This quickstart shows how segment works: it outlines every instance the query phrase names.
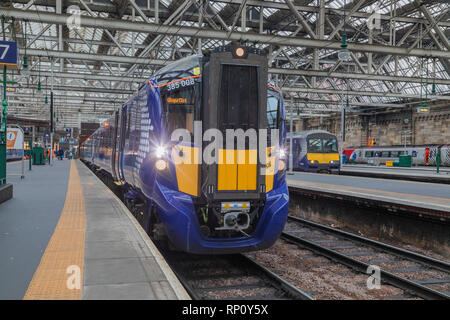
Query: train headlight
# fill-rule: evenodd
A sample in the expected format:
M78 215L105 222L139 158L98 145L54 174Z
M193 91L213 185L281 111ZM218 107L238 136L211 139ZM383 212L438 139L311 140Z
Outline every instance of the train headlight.
M155 164L155 168L159 171L163 171L164 170L168 167L167 162L167 161L160 159L158 160L157 160Z
M239 47L239 49L238 47L235 51L236 56L241 57L243 57L245 53L244 49Z
M155 150L155 154L157 158L162 158L166 153L166 151L164 147L160 146L157 146Z
M248 52L245 47L243 47L237 46L239 47L234 47L231 52L232 52L233 58L238 58L242 59L243 58L247 58Z
M280 171L284 171L286 168L286 163L285 161L280 159L278 165L278 170Z

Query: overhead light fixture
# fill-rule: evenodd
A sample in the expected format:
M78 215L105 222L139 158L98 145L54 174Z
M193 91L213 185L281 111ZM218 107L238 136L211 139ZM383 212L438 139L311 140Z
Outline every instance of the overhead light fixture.
M40 58L39 56L38 65L39 63L38 68L38 82L37 91L37 95L42 96L43 94L41 82L40 77Z
M28 77L30 74L30 70L28 66L28 58L25 53L23 60L23 67L21 71L21 74L26 77Z
M342 41L341 48L338 53L338 60L341 61L346 61L348 60L350 56L350 52L347 48L347 43L346 24L346 10L345 12L346 4L346 0L344 3L344 9L343 28Z
M30 73L30 70L28 64L28 59L26 51L27 47L27 41L26 24L26 20L25 22L24 35L25 39L24 49L25 51L23 59L23 67L21 73L23 76L28 77L29 77Z
M345 32L345 30L342 36L342 41L341 48L338 53L338 59L341 61L347 61L350 57L350 52L347 48L347 36Z

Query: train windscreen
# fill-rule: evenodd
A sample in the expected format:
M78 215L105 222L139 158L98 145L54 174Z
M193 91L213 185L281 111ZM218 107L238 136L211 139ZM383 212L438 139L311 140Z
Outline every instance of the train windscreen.
M316 137L312 137L314 138L308 138L307 141L307 149L309 153L337 153L338 151L338 146L337 139L332 137L324 138Z
M257 67L253 66L230 65L226 64L222 66L222 70L219 99L219 125L222 132L225 132L226 129L236 129L241 128L245 130L251 128L258 129L258 88Z
M326 153L334 153L338 152L337 140L333 138L329 138L327 139L323 139L323 152Z
M190 87L185 87L178 90L169 91L163 98L164 100L163 102L165 118L167 125L168 132L169 137L175 129L179 129L181 128L186 129L192 134L193 132L195 96L194 91L194 87L192 86Z

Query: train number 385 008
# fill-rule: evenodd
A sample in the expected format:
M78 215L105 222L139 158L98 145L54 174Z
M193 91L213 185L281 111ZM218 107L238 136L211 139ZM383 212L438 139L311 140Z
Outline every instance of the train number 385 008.
M194 85L194 81L195 81L192 77L191 79L187 79L181 80L168 84L167 87L168 90L173 90L177 89L181 87L184 87Z

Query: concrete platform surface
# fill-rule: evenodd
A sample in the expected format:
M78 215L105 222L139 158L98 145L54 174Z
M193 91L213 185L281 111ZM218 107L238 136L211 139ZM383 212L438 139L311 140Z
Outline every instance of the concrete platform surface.
M56 161L54 165L34 166L30 172L26 166L24 179L20 179L21 169L21 162L7 163L7 183L12 183L14 190L13 198L0 205L0 299L22 299L45 250L57 223L64 205L70 168L70 161Z
M450 184L450 167L441 167L439 173L436 173L436 167L391 167L381 166L359 165L343 165L341 169L341 174L345 175L360 176L393 179L398 179L415 181Z
M0 299L190 299L188 295L150 239L121 201L83 164L77 160L54 161L53 166L33 166L33 171L26 173L25 179L13 176L8 181L14 183L15 193L13 199L0 205ZM20 169L14 164L9 164L8 170Z
M336 194L345 195L377 200L422 208L448 212L450 213L450 185L384 179L348 176L297 172L292 175L287 175L288 185L321 192L327 192Z
M148 236L121 201L83 164L76 161L85 200L86 212L86 231L84 265L85 274L82 299L189 299L189 296Z

